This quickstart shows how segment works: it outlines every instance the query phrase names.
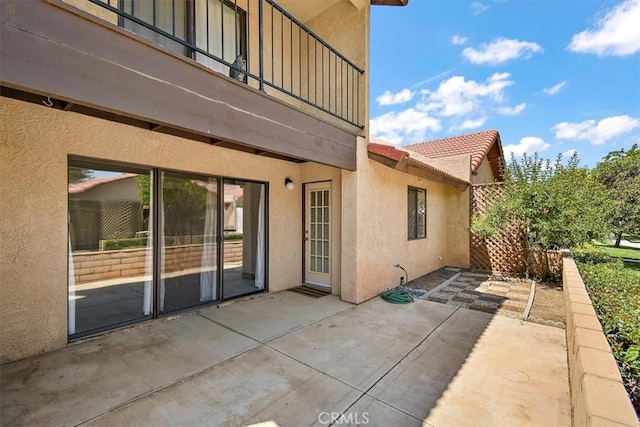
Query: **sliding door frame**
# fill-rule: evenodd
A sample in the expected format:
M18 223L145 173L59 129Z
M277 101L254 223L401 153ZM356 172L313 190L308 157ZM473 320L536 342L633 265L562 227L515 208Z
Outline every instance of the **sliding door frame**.
M167 168L156 167L77 156L69 156L67 160L67 168L74 166L92 168L110 168L149 173L151 174L151 186L152 202L149 208L149 215L153 216L152 229L148 230L152 239L152 309L150 314L135 320L116 323L67 336L68 342L73 342L149 321L196 310L200 308L269 291L269 182L194 172L189 172ZM216 285L217 299L174 311L164 313L160 312L161 303L162 257L162 247L164 243L158 237L164 224L159 220L162 207L162 176L164 172L205 177L216 179L217 194L217 228ZM224 180L234 180L263 185L265 193L264 206L264 243L265 247L264 256L264 289L257 289L253 292L226 298L223 293L224 259ZM67 296L67 320L69 318L70 303ZM69 194L67 190L67 215L69 215ZM70 231L70 224L67 220L67 237ZM69 277L70 264L67 264L67 277ZM67 282L67 295L69 291L69 282Z

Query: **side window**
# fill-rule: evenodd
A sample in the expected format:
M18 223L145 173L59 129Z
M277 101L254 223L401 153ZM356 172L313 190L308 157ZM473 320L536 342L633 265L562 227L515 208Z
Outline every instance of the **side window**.
M426 238L426 190L409 186L408 191L408 239L410 240Z

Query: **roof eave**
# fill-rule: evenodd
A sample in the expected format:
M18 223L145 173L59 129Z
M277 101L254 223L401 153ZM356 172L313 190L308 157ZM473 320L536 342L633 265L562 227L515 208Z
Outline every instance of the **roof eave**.
M429 165L419 161L410 157L408 157L400 162L396 168L397 170L422 178L435 182L453 187L461 191L466 190L469 185L469 183L463 180L453 176L445 174Z
M468 187L469 183L461 179L445 173L434 167L419 160L412 158L408 152L400 150L392 146L388 146L381 144L370 143L368 146L368 157L375 161L393 169L435 182L451 186L463 191Z
M395 6L405 6L408 4L409 0L371 0L370 3L372 5Z

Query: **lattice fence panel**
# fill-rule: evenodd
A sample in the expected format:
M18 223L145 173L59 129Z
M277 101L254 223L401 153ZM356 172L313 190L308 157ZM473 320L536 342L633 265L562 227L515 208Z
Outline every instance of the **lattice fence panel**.
M511 224L502 230L498 236L486 239L472 234L470 239L471 243L470 254L472 268L497 274L514 274L519 275L527 272L527 260L526 256L527 244L527 232L523 227L517 224ZM482 215L504 194L504 186L498 182L497 183L472 185L472 215Z
M101 214L100 231L101 239L128 238L135 237L135 233L141 230L142 216L142 206L140 202L126 201L103 201L101 204Z

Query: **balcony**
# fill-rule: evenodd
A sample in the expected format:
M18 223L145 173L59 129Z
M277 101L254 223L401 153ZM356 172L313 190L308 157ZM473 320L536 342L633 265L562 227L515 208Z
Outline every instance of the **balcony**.
M366 77L356 63L366 64L368 9L367 0L282 0L292 13L270 0L161 0L35 0L26 2L12 2L0 15L0 95L74 113L80 113L222 147L294 162L313 162L355 171L357 137L364 135L364 125L367 114Z
M100 17L166 48L177 54L190 58L211 69L298 106L310 106L349 125L363 129L362 108L360 104L364 70L333 47L302 22L272 0L69 0L68 2L83 8ZM307 6L297 13L306 18L315 12ZM336 0L319 4L335 4ZM292 7L301 8L293 2Z

